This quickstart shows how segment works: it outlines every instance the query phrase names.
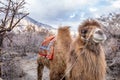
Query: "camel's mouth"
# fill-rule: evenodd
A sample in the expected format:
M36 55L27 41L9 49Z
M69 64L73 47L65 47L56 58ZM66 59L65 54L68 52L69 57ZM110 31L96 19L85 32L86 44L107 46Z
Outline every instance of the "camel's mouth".
M97 43L104 42L106 40L102 38L93 38L93 41Z
M93 37L93 41L97 43L100 43L105 41L106 39L106 35L100 30L96 30L98 31L94 32Z

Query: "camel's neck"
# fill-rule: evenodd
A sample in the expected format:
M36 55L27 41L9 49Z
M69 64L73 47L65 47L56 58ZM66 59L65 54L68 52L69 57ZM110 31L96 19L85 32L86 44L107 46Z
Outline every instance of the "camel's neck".
M91 40L90 40L87 45L86 48L91 51L97 55L99 55L100 51L100 44L98 43L96 43Z
M79 37L77 41L78 43L76 44L80 44L86 48L87 50L91 51L97 55L99 55L100 51L100 44L96 43L91 40L87 41L89 42L84 41L80 38ZM87 45L86 46L86 44L87 44Z

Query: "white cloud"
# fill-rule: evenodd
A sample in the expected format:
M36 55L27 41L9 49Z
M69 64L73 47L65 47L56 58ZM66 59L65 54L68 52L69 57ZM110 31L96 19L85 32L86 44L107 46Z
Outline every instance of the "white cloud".
M84 6L90 5L90 3L88 3L92 1L94 3L97 1L95 0L68 0L70 1L66 0L60 0L64 3L62 4L65 4L65 7L69 9L72 8L82 8Z
M64 14L65 10L66 12L71 11L71 12L76 10L81 9L86 6L91 5L93 4L90 4L90 2L95 3L98 1L94 0L59 0L61 1L57 0L51 0L53 1L49 0L26 0L29 5L28 6L29 10L31 14L29 14L33 17L37 18L37 21L39 17L40 20L45 19L47 18L45 17L53 17L58 15L59 14ZM38 17L35 17L36 16Z
M120 0L105 0L106 3L102 4L102 1L100 4L99 2L103 0L26 0L28 4L27 6L28 10L29 8L30 16L33 18L41 22L43 22L51 25L52 23L52 25L57 24L55 25L62 24L69 24L74 25L78 23L79 23L80 20L84 20L86 17L87 16L98 17L102 14L110 13L109 12L109 11L120 8ZM76 19L76 22L75 20L71 21L73 20L71 19ZM110 4L105 4L107 3L112 3ZM68 18L70 19L67 19Z
M95 18L101 17L100 16L100 15L96 13L94 16L95 16Z
M70 18L73 18L77 15L73 13L74 14L70 15Z
M107 0L110 4L111 5L107 5L101 8L100 9L98 12L98 13L107 14L115 11L119 9L120 9L120 0Z
M94 7L90 7L89 10L92 12L96 12L97 10L98 9Z
M81 17L84 17L85 15L85 13L83 12L81 12Z
M116 8L120 8L120 0L114 0L116 1L111 1L112 5L112 7Z

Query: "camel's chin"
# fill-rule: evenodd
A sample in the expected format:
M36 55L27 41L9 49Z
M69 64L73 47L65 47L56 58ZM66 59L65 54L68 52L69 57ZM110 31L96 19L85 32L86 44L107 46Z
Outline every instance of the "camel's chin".
M93 38L93 41L96 43L100 43L104 41L104 39Z

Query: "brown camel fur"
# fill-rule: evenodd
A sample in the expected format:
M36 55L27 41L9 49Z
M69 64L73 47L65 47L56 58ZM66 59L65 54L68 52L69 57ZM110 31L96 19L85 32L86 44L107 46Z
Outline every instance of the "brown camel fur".
M50 80L60 80L64 74L66 67L66 55L69 50L71 41L71 38L69 28L70 27L66 26L64 27L60 27L58 30L57 37L56 35L56 40L54 46L54 55L53 60L50 61L45 58L41 57L38 58L37 63L38 61L38 65L37 70L38 68L37 72L38 71L37 75L38 73L38 80L42 80L42 73L44 66L47 66L50 70Z
M90 36L91 31L97 28L101 29L101 25L97 22L94 20L87 20L80 25L78 30L79 34L77 38L72 43L70 47L70 53L69 51L67 60L66 64L67 62L67 67L66 72L66 74L68 70L67 78L67 80L105 80L106 66L105 55L100 43L98 42L94 42L93 39L93 32ZM102 37L104 33L100 31L98 31L94 33L101 35ZM71 70L70 68L71 66L72 66ZM70 71L69 70L70 69Z

